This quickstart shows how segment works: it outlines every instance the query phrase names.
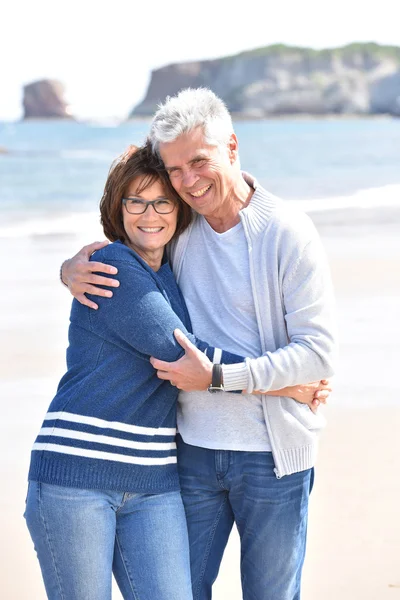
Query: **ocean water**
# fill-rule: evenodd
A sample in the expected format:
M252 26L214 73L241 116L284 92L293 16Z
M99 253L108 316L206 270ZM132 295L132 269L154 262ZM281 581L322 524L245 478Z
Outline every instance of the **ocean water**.
M254 174L262 185L273 193L310 211L324 211L337 208L393 206L400 207L400 119L371 119L311 120L287 120L241 121L234 124L239 139L242 168ZM130 143L139 144L143 142L149 127L149 121L133 121L119 124L52 122L0 123L0 238L55 233L83 232L90 221L98 221L98 205L110 164Z

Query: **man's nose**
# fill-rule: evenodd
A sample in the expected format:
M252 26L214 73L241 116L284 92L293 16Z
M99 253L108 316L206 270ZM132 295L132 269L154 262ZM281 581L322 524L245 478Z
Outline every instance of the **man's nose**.
M199 180L199 176L195 171L191 169L188 169L183 172L182 178L182 182L185 187L191 187Z

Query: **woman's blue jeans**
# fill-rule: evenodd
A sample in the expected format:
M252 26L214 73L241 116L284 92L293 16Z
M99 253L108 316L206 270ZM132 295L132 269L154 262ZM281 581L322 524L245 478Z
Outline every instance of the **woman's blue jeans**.
M30 482L28 492L25 516L40 564L48 598L52 600L111 600L112 571L125 600L192 600L190 577L189 552L186 521L180 493L142 494L80 489Z
M308 501L313 482L313 470L311 469L277 479L274 472L274 462L271 452L256 452L213 450L187 445L178 435L178 463L181 485L181 491L185 507L189 533L193 592L193 600L210 600L212 584L216 579L223 554L232 526L236 523L241 541L241 575L244 600L299 600L301 575L305 552L307 525Z

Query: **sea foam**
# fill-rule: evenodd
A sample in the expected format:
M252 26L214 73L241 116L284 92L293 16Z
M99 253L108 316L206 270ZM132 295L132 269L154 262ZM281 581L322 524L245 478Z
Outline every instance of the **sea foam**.
M86 212L76 212L65 214L56 213L42 218L33 218L25 221L9 219L8 223L0 225L0 238L16 238L32 236L69 235L85 236L89 239L94 238L104 237L100 223L99 213L94 211ZM286 200L287 203L308 213L313 213L352 209L375 209L381 207L392 208L400 208L400 184L360 190L351 195L310 199Z
M357 191L354 194L334 197L330 197L315 199L307 199L291 200L287 202L308 213L358 208L363 209L370 209L382 207L395 207L400 208L400 184L393 184L380 187L376 187Z

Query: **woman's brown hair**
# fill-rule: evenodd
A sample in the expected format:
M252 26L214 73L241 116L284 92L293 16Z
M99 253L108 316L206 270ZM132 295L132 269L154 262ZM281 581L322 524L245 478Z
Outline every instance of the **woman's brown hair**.
M113 162L108 175L100 205L101 223L106 237L112 241L118 240L125 242L127 236L123 225L122 208L122 199L125 195L131 182L138 177L143 178L138 193L140 193L156 181L160 181L164 188L167 196L177 204L178 208L177 226L173 238L179 235L189 226L192 216L191 209L179 196L172 186L160 160L152 154L150 145L146 143L143 147L137 147L132 145L119 157Z

